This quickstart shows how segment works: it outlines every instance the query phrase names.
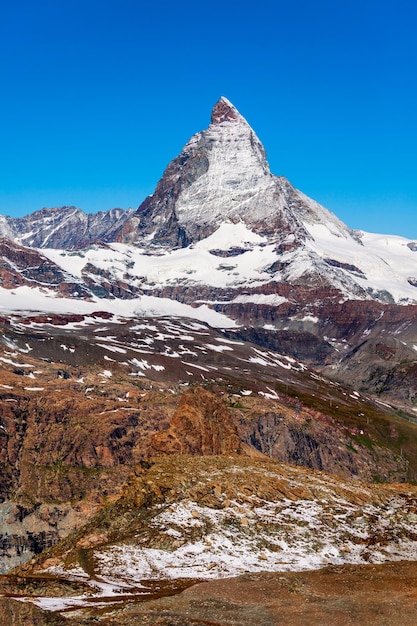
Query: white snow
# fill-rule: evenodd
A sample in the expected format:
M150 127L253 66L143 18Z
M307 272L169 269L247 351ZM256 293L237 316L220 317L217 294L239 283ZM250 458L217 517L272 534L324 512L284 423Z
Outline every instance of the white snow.
M210 350L217 352L233 351L233 348L229 347L231 346L223 345L205 344L205 347Z
M231 302L234 303L252 303L260 305L280 306L283 303L289 301L283 297L276 294L249 294L247 295L243 294L234 298Z
M182 361L183 364L208 372L210 371L210 369L203 366L199 365L195 363L185 362L187 361ZM210 368L213 369L217 369L215 368Z
M176 204L176 211L180 224L204 224L223 221L225 206L229 218L236 222L243 218L249 209L254 220L264 217L266 206L270 206L273 194L274 184L261 143L243 117L239 115L237 119L210 126L207 130L194 136L184 148L184 152L193 154L203 140L210 143L210 149L206 153L209 162L207 171L197 178L193 184L183 189Z
M329 230L326 224L305 224L313 238L307 242L309 248L323 258L330 258L342 263L355 266L363 272L364 276L343 270L358 285L365 291L369 288L375 292L389 292L397 303L417 300L417 288L412 286L408 281L409 276L417 275L417 254L408 247L409 240L401 236L372 234L360 230L360 241L349 236L339 237Z
M182 539L182 545L170 550L143 547L133 544L121 544L102 549L95 554L102 575L120 577L126 581L145 580L157 576L161 578L215 578L233 576L247 572L276 571L294 571L319 568L328 564L359 563L417 558L417 545L410 539L402 539L402 531L398 522L393 528L391 541L374 546L370 552L365 539L373 534L374 528L391 529L403 505L401 499L392 498L390 507L382 510L371 504L359 508L340 498L331 497L329 501L310 500L254 501L245 505L233 501L223 509L213 509L191 502L174 504L152 519L151 524L167 535ZM402 527L412 534L414 521L406 516ZM190 531L201 528L200 538L190 539Z
M213 327L224 328L235 328L236 323L223 314L214 311L205 305L195 307L165 298L160 298L144 295L130 300L108 299L95 298L90 301L57 297L55 293L49 290L22 286L11 291L0 287L0 310L7 312L20 312L31 313L35 312L58 313L75 313L89 315L98 310L112 313L123 318L130 318L150 316L169 316L190 318L204 322ZM73 323L76 327L82 323ZM71 326L67 323L66 328Z
M29 368L34 367L30 364L20 363L12 360L8 358L4 357L0 357L0 361L6 364L21 368Z

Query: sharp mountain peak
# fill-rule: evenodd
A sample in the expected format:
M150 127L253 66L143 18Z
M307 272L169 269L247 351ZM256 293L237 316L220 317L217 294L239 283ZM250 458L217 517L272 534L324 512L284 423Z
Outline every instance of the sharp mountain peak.
M219 124L225 121L233 121L237 120L242 117L239 112L233 104L225 97L221 96L214 106L212 111L211 120L212 124Z

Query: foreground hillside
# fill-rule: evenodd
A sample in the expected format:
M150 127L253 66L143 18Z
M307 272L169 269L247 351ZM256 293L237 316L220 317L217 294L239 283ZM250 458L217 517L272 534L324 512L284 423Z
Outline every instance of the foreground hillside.
M179 593L181 586L171 590L163 597L158 596L141 602L131 603L88 617L74 611L62 614L42 610L34 605L0 597L0 626L90 626L97 623L106 626L205 626L209 625L224 626L276 626L281 624L288 626L333 624L332 626L359 626L366 624L373 626L415 626L415 616L417 565L413 562L398 562L379 565L347 565L331 566L315 571L246 574L239 577L198 583Z
M16 599L66 617L69 624L202 624L206 623L225 624L276 624L281 610L293 624L313 608L310 624L318 624L325 615L335 610L335 623L361 623L355 617L377 624L372 613L384 618L393 615L399 601L397 595L394 605L385 599L378 609L379 593L370 598L371 591L390 581L392 593L417 593L411 565L401 564L393 570L386 562L417 558L415 525L417 518L417 488L409 486L369 485L356 481L341 480L324 473L281 464L270 460L239 455L195 457L173 455L154 459L135 468L117 501L104 506L89 523L12 575L2 579L2 590L13 598L2 602L8 611L19 616ZM190 588L175 598L167 597L204 578L214 581ZM385 563L384 567L346 568L343 564ZM300 570L319 568L331 564L331 569L309 574ZM362 584L360 591L342 585L360 580ZM353 621L342 622L348 613Z

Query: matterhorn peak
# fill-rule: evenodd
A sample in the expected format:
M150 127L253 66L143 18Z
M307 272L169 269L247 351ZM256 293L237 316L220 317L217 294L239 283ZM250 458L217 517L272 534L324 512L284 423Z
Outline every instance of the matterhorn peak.
M206 238L214 232L225 222L236 224L242 222L250 230L262 236L272 237L276 243L291 235L301 247L310 236L305 224L316 223L336 223L337 218L318 205L295 190L287 180L272 175L266 157L265 149L251 126L228 99L222 96L213 107L210 126L192 136L181 152L168 166L153 195L142 204L120 235L121 241L140 241L146 245L170 245L174 247L185 247L194 242ZM334 228L343 233L349 229L338 221Z
M228 99L222 96L214 106L212 111L211 120L212 124L219 124L225 121L233 121L238 120L241 116L236 108Z

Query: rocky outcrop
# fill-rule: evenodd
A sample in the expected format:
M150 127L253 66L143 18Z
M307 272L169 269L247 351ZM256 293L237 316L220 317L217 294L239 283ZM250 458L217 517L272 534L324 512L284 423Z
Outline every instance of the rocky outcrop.
M91 295L83 284L72 276L65 272L57 265L36 250L19 245L8 239L2 238L0 242L0 286L9 290L24 285L32 287L50 288L63 297L70 297L87 298Z
M168 430L155 434L151 441L149 454L188 454L205 455L238 453L242 451L242 445L236 427L233 422L230 414L222 399L200 387L196 387L185 392L181 397L178 409L172 418Z
M111 269L107 270L95 267L92 263L87 263L82 270L82 274L83 282L94 295L101 298L113 298L128 299L137 297L144 291L133 284L128 282L129 277L127 275L125 280L117 280L112 273Z

